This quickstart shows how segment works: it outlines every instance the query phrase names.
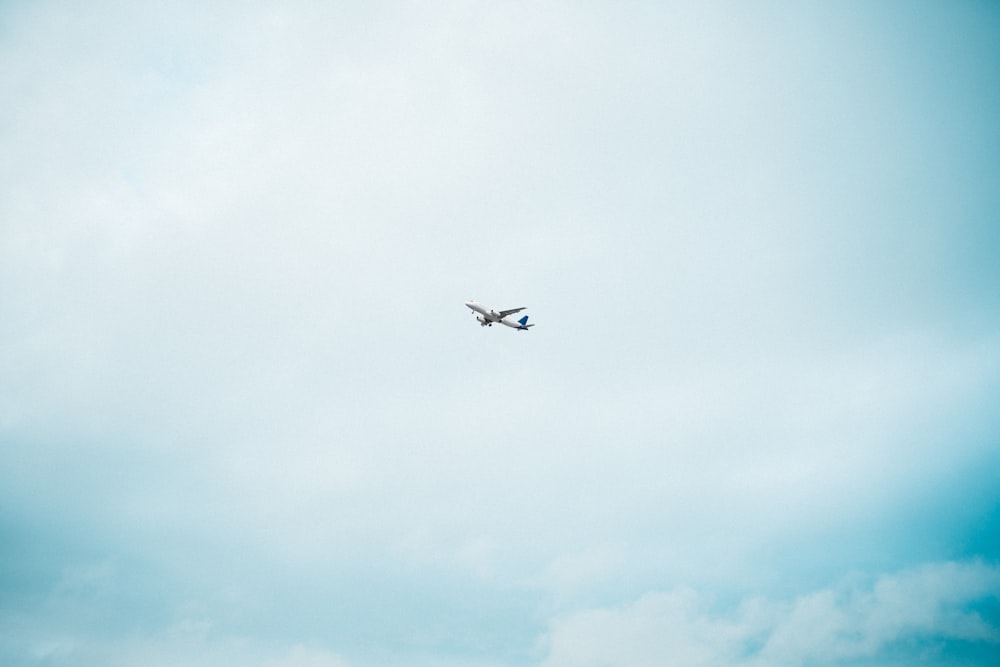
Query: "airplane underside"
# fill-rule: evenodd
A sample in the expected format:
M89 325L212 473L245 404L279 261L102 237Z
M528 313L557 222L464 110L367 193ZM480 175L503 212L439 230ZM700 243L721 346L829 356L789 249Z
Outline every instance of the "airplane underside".
M521 331L526 331L535 324L528 324L528 316L524 316L515 322L504 318L524 310L523 307L508 310L498 311L491 309L487 309L473 301L468 301L464 304L475 312L477 320L482 327L491 326L497 322Z

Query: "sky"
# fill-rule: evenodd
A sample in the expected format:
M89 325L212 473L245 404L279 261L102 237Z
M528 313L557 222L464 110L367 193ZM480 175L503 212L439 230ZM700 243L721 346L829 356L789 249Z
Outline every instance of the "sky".
M996 2L401 2L42 2L0 2L0 533L0 660L4 665L328 667L478 667L995 665L1000 659L1000 8ZM532 331L480 327L462 303L471 298L496 308L528 307Z

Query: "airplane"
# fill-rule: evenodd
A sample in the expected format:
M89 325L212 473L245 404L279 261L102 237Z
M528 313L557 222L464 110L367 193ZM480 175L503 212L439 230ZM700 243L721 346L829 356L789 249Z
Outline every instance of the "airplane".
M523 307L499 311L488 308L474 301L465 301L465 305L476 313L476 318L483 327L488 326L492 326L493 323L498 322L512 328L522 331L526 331L535 324L527 324L528 319L527 315L516 321L511 321L504 318L526 309Z

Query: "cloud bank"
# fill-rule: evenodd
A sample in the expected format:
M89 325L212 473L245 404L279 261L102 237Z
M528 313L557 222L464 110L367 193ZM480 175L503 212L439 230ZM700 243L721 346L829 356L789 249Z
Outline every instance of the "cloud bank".
M997 614L1000 591L1000 569L980 562L935 563L880 576L871 581L852 576L832 588L809 593L787 603L758 598L743 599L732 609L721 608L711 597L690 589L647 594L628 606L580 611L555 621L547 638L549 652L543 664L549 667L579 667L593 665L743 665L761 667L788 665L920 664L925 665L986 664L1000 656L1000 629Z

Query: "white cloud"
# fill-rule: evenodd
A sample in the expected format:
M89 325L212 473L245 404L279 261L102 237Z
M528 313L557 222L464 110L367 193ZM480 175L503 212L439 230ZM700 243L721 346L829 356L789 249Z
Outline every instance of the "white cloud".
M324 650L311 649L301 645L295 645L287 655L281 658L268 660L260 664L260 667L347 667L348 663L335 654Z
M634 665L639 667L670 664L687 666L722 664L733 658L734 644L743 639L744 627L727 619L714 617L709 612L705 599L692 589L681 589L672 592L647 594L628 607L577 612L555 622L548 639L549 653L543 664L547 667L582 667L604 665Z
M182 664L194 667L206 667L223 664L247 667L347 667L349 663L338 653L317 647L298 644L287 646L253 637L226 635L213 621L203 618L182 618L156 632L130 632L111 638L100 628L85 632L86 623L72 630L72 624L90 612L82 606L71 610L77 618L58 629L51 625L42 631L24 615L7 615L0 618L0 626L18 633L7 637L0 644L0 654L12 660L14 665L72 665L80 667L125 667L142 664L152 667L165 667Z
M849 664L852 660L879 657L896 660L893 651L902 650L901 660L920 657L924 664L938 664L926 651L928 644L943 652L940 664L947 664L947 642L971 642L986 650L1000 650L1000 618L985 618L975 611L976 604L997 600L1000 595L1000 568L977 561L933 563L878 577L874 582L842 581L838 586L798 597L790 603L750 597L734 608L719 606L711 596L689 589L647 594L628 606L574 612L552 622L547 641L546 667L582 667L602 665L742 665L760 667L807 664Z
M1000 596L1000 569L979 562L963 563L946 562L926 565L894 574L880 576L869 589L856 586L820 592L798 598L772 632L759 655L766 664L792 664L825 660L831 662L877 656L888 644L907 639L941 641L956 640L1000 644L1000 626L995 625L999 619L985 619L968 607L982 600Z

